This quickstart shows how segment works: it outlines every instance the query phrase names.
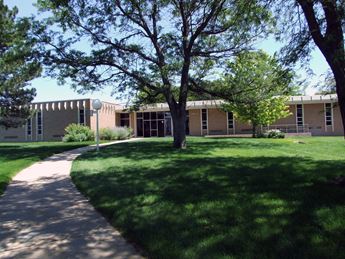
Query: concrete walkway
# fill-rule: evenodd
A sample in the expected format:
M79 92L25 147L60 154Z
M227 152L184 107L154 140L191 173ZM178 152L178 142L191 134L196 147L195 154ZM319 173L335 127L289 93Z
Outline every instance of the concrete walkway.
M118 232L101 216L77 190L70 179L70 171L73 160L82 153L95 148L93 145L58 154L36 163L17 174L5 192L0 198L0 258L111 258L141 258L138 252L120 236ZM102 146L132 141L128 140L102 144Z

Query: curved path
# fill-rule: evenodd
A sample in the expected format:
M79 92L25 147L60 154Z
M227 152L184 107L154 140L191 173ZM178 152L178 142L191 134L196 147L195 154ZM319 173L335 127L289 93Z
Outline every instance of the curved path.
M0 200L0 258L142 258L137 251L121 237L120 233L109 224L76 189L71 180L70 173L72 162L75 158L84 152L95 149L95 146L89 146L61 153L50 157L23 170L16 175ZM127 140L103 144L103 146L131 141Z

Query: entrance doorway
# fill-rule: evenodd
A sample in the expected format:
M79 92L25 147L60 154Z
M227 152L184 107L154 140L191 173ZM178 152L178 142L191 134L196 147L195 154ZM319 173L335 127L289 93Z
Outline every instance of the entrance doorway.
M156 137L173 136L173 125L171 116L170 112L137 112L137 137ZM189 135L189 117L187 112L186 130L186 134Z

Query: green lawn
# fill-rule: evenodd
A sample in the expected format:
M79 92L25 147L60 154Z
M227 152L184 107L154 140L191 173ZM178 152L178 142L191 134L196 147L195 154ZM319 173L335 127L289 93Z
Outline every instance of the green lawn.
M123 143L105 148L98 158L93 151L86 154L74 161L72 176L77 186L91 201L96 208L107 217L112 224L119 229L128 240L135 243L151 258L343 258L345 254L345 188L331 183L334 178L345 173L345 141L340 137L315 137L311 138L292 138L280 140L262 139L222 139L188 138L188 150L179 151L171 148L171 139L150 139L139 142Z
M78 143L48 142L37 142L35 143L0 143L0 195L5 191L6 186L11 180L13 176L21 170L38 161L57 153L87 145L94 144L90 142Z

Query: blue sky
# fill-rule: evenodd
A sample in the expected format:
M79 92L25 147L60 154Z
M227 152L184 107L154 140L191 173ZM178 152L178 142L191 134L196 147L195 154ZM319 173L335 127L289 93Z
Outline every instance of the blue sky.
M84 95L79 94L70 88L69 84L63 85L58 85L55 79L51 78L45 78L41 77L33 80L31 83L32 87L37 88L37 95L34 101L40 101L61 100L68 99L87 98L89 97L94 98L98 98L104 101L114 102L115 98L111 96L112 88L105 89L92 93L88 93ZM329 68L323 56L317 48L313 51L310 66L316 76L308 77L311 86L320 80L320 76ZM28 16L36 13L36 8L32 5L37 1L33 0L4 0L5 4L11 7L16 6L18 7L20 16ZM268 53L272 54L280 48L281 44L277 43L271 38L258 42L258 46ZM315 88L311 87L307 87L306 94L310 95L315 93ZM305 77L305 73L302 71L298 71L301 77Z

